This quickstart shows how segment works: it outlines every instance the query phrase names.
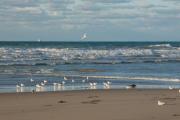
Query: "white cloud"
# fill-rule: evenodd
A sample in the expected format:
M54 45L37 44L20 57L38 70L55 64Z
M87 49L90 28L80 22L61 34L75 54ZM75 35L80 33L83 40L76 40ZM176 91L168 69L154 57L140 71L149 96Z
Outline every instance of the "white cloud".
M24 13L37 14L41 14L42 12L42 10L38 7L16 7L12 10L15 10L15 12L20 13Z
M104 26L110 25L115 27L120 26L125 28L132 27L133 29L142 28L147 28L148 31L151 28L161 27L166 26L166 24L162 25L161 23L168 23L169 27L173 29L174 26L180 26L178 20L180 15L179 11L180 11L179 5L173 4L178 2L178 0L172 0L174 1L166 0L0 0L0 20L7 24L16 23L21 23L25 24L30 27L33 27L34 29L38 29L40 25L44 25L50 27L58 27L72 29L82 28L99 25ZM174 19L173 22L168 22L167 19Z

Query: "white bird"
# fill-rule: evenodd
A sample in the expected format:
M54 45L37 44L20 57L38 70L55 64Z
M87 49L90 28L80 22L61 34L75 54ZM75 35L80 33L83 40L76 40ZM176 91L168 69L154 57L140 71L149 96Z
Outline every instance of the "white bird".
M63 86L63 84L62 83L58 83L58 86Z
M103 82L103 85L106 86L108 84L105 82Z
M163 102L159 100L158 101L158 105L160 106L165 105L165 102Z
M30 81L33 82L35 81L31 78Z
M18 85L16 85L16 88L20 88L20 86Z
M89 84L90 86L94 86L93 83L90 82Z
M169 90L172 90L175 89L171 86L169 86Z
M94 82L92 84L90 81L89 85L92 86L96 86L98 84Z
M85 80L82 80L83 83L85 83Z
M85 32L81 38L81 40L83 40L87 38L87 34Z
M43 82L41 82L41 86L44 86L46 84Z
M109 81L107 81L107 84L110 85L112 83Z
M72 83L74 83L75 82L72 78Z
M180 94L180 90L179 88L179 92Z
M96 86L98 84L94 82L93 85L94 86Z
M87 76L86 79L87 80L90 78Z
M21 83L20 86L23 87L24 87L24 84Z
M36 84L36 88L40 88L42 87L38 84Z
M42 81L45 83L47 83L47 80Z
M53 83L54 86L59 85L57 83Z
M136 88L136 85L135 84L131 84L131 85L126 86L126 89L129 89Z
M63 86L66 82L64 81L62 81Z
M110 85L108 83L104 82L103 84L105 89L109 89L110 87Z
M133 87L129 86L126 86L126 89L131 89Z
M64 80L68 80L67 77L64 77Z

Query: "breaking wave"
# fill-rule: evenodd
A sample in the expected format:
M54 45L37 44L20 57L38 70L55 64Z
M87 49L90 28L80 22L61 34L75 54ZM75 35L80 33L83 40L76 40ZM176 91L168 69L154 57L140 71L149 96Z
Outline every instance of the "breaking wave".
M125 63L146 62L180 62L180 49L177 47L173 47L169 44L160 44L156 45L150 45L146 47L127 47L105 48L95 48L62 48L19 48L1 47L0 50L0 65L46 65L63 64L84 63L110 63L108 64L117 63Z

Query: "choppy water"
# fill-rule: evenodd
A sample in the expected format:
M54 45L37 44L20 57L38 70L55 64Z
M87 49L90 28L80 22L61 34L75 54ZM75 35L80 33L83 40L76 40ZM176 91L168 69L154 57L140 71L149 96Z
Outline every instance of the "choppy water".
M36 91L55 91L62 90L97 89L102 89L106 88L102 83L106 81L111 81L112 83L108 88L125 88L126 85L132 84L136 84L138 88L166 88L170 85L176 88L180 88L180 42L0 42L0 92L20 92L22 91L27 92L38 88L34 86L41 83L44 79L48 81L44 87ZM68 79L63 87L53 86L53 83L61 83L65 75ZM22 83L26 86L16 89L16 85ZM89 86L89 82L97 82L97 86ZM89 76L89 79L82 82L82 80L86 79L86 76ZM31 77L35 81L33 82L30 81Z

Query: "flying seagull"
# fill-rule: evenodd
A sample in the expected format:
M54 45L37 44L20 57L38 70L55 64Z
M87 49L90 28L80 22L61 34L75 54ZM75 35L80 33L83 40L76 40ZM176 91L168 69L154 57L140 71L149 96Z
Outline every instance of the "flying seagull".
M83 40L87 39L87 34L85 32L82 37L81 35L81 40Z

